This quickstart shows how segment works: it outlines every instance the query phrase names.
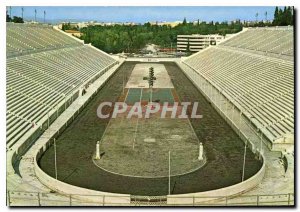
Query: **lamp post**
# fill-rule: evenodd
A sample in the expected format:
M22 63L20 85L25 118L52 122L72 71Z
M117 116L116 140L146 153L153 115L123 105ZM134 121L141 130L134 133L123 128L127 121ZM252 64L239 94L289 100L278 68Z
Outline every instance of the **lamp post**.
M242 179L242 183L244 181L245 169L246 156L247 144L248 139L245 143L244 152L243 164Z
M241 138L241 121L242 111L240 111L239 122L239 127L238 125L239 131L239 135Z
M44 25L45 23L46 11L44 9Z
M55 166L55 178L57 181L57 160L56 145L56 140L54 137L54 152Z
M262 151L263 146L262 148L263 144L263 133L261 128L260 133L261 131L260 140L260 150L261 156L263 153L263 149Z
M50 126L49 113L48 111L47 117L48 125L48 130ZM49 129L49 131L50 131L50 130Z
M169 177L168 192L169 196L171 193L171 165L170 158L171 160L170 152L169 150L169 175L168 173Z
M256 24L258 21L258 13L255 14L256 20Z
M65 111L66 109L66 94L64 94L64 101Z
M37 10L36 9L34 10L35 14L35 21L36 23L36 18Z
M136 137L138 129L139 121L139 117L137 117L137 120L135 128L134 136L132 146L133 151L135 147ZM140 104L141 104L143 92L143 88L141 89L140 98Z
M266 24L268 22L267 17L267 10L265 13L265 18Z

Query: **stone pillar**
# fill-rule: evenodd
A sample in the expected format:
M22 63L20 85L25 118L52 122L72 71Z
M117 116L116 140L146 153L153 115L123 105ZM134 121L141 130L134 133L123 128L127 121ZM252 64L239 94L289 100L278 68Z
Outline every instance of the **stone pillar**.
M95 159L100 159L100 147L99 140L96 145L96 154Z
M199 154L198 159L199 161L203 160L203 146L201 142L200 141L199 148Z

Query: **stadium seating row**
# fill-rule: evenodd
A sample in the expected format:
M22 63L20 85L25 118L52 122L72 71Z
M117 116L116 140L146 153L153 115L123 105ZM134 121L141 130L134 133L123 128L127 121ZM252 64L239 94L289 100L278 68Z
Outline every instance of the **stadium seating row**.
M211 47L204 51L188 58L184 62L195 70L210 82L220 89L220 91L231 97L231 101L239 107L243 111L249 112L253 118L257 120L272 136L274 140L288 134L294 134L294 69L293 62L259 55L241 51L217 47Z
M48 49L52 49L67 46L81 45L79 44L81 43L72 38L64 35L61 33L55 30L51 27L46 25L24 24L7 23L7 31L6 35L7 43L6 41L7 54L9 55L13 53L20 53L24 51L31 51L39 49L39 50Z
M293 28L249 28L247 31L243 32L237 36L233 38L223 42L221 45L253 50L266 52L285 55L292 56L294 51L293 46Z
M31 129L37 127L42 127L40 121L49 115L51 111L58 110L58 105L66 100L66 96L71 96L83 86L87 84L93 77L102 75L110 67L116 64L116 60L106 54L87 45L84 45L74 39L48 27L40 25L34 25L8 24L7 31L7 52L13 48L19 51L37 48L42 48L43 51L7 58L6 66L7 86L6 98L7 100L7 114L6 118L7 124L7 143L9 147L15 143ZM55 47L51 51L47 47Z

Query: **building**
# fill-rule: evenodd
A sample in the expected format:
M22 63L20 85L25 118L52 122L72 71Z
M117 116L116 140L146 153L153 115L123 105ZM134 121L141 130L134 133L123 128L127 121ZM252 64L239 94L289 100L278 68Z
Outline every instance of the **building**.
M225 36L219 35L218 34L208 35L193 34L191 35L177 35L177 51L182 52L190 51L191 52L197 52L211 45L216 45L220 43L221 41L225 39Z
M164 26L169 26L173 28L174 27L182 23L182 21L167 22L161 22L155 21L157 22L150 22L151 25Z

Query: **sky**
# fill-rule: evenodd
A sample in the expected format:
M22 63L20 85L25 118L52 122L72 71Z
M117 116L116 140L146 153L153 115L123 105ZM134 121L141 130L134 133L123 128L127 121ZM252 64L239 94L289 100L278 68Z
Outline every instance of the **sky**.
M159 21L157 22L168 21L182 21L186 17L187 21L195 21L198 19L201 21L229 21L238 19L242 20L256 20L255 13L259 13L258 20L264 20L266 11L268 20L273 19L275 8L274 6L261 7L249 6L251 7L241 6L234 7L230 6L226 7L222 6L218 7L206 6L189 6L185 7L181 6L156 6L158 7L150 6L103 6L88 7L78 6L74 7L60 6L35 6L26 6L24 9L24 20L30 20L34 19L34 10L37 9L37 20L42 21L43 19L43 12L46 11L46 22L75 21L87 21L110 22L130 22L141 23ZM13 6L11 16L21 16L21 6ZM8 12L9 14L9 7L7 7Z

